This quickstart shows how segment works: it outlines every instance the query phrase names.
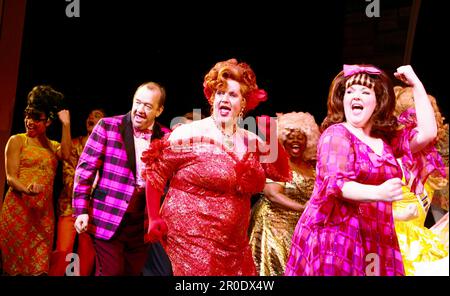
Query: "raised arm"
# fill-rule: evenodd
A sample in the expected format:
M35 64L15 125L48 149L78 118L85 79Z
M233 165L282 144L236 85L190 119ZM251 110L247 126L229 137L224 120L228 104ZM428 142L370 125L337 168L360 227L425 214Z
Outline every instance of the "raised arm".
M417 128L416 126L417 133L414 138L410 142L410 148L413 153L419 151L435 139L437 135L437 126L434 111L425 89L422 83L417 76L410 65L409 65L399 67L394 75L400 80L413 88L413 93L416 113L417 121Z
M68 160L70 156L72 144L71 140L70 121L70 114L68 110L61 110L58 114L59 120L61 121L62 125L61 149L57 151L57 157L60 159L64 160Z

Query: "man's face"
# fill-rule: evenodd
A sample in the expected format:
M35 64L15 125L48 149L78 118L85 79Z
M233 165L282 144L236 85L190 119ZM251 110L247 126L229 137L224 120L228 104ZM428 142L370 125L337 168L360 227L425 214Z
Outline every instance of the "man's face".
M148 89L146 85L138 89L135 94L133 99L133 103L131 115L132 123L134 128L139 130L143 130L147 129L152 126L156 118L161 114L163 110L163 106L160 106L160 98L161 94L159 89Z

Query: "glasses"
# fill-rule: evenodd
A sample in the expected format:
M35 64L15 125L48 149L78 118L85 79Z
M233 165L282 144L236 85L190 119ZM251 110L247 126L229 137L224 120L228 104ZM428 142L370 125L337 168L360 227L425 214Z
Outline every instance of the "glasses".
M42 117L43 113L37 112L24 111L24 116L26 120L30 120L30 119L34 121L35 122L43 122L47 121L47 117Z

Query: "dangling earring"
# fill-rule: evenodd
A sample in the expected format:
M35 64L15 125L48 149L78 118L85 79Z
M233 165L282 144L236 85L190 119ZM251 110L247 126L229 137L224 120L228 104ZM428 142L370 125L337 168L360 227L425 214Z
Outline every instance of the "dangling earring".
M244 97L242 100L242 107L239 114L238 115L238 121L243 121L244 113L246 106L246 100Z
M242 127L244 112L245 109L243 107L238 115L237 121L237 125L241 127Z

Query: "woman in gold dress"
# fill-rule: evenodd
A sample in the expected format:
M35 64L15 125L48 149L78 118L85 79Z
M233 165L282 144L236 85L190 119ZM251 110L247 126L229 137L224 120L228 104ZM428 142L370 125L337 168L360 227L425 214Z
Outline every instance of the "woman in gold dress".
M313 116L308 113L298 112L293 112L285 114L277 114L277 121L278 139L285 149L289 157L289 163L293 177L291 182L277 182L267 179L261 199L255 204L252 217L252 224L250 230L250 243L255 264L259 275L283 275L290 248L292 235L298 220L306 205L313 190L315 178L315 163L317 143L320 135L319 128L315 121Z
M435 98L429 95L429 98L435 111L438 133L437 138L434 143L430 144L419 152L406 156L399 160L405 174L412 174L412 182L423 183L418 186L424 188L423 193L419 194L410 191L409 186L403 186L403 200L394 202L393 208L395 223L395 227L401 251L406 275L416 275L419 267L421 275L427 270L434 273L431 262L440 260L448 256L448 244L446 248L440 238L442 233L435 233L424 226L425 220L435 191L447 187L449 182L444 178L445 171L442 159L435 146L444 138L445 129L444 120L437 106ZM396 112L404 128L410 129L414 129L416 124L415 113L411 111L414 106L413 96L411 87L403 88L395 88L397 99ZM407 162L413 164L413 170L409 170ZM446 229L448 238L448 226Z
M5 163L7 182L9 186L0 215L0 247L2 254L4 273L11 276L20 275L24 276L45 275L49 273L49 258L52 250L54 231L53 188L58 162L58 160L67 160L70 155L71 146L70 129L70 115L68 110L61 109L64 95L49 86L41 85L35 87L28 93L28 104L24 113L25 133L19 133L11 136L5 148ZM47 137L47 130L58 118L62 125L62 135L60 143Z

